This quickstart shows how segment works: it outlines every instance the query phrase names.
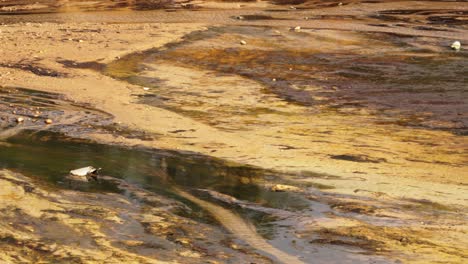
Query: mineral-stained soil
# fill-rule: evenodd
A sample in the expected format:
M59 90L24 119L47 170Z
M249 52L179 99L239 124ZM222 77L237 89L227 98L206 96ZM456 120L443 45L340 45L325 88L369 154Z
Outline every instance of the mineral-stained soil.
M0 1L0 150L9 137L23 130L47 130L114 145L188 151L274 171L278 178L254 183L268 189L293 193L309 201L310 211L288 212L261 208L278 230L292 230L286 240L263 233L269 243L279 249L290 249L314 255L315 263L338 263L345 259L359 264L365 255L374 261L416 263L462 263L467 259L468 144L467 137L467 20L468 4L464 1L50 1L6 1ZM243 237L216 222L218 211L211 210L212 222L200 223L176 214L188 204L141 190L163 205L152 206L116 193L87 193L56 188L10 170L2 170L1 232L2 261L15 263L45 261L86 263L159 261L200 264L200 259L223 263L246 259L259 263L271 261L268 256L255 254L249 244L230 246L231 240ZM232 209L268 207L265 201L203 190L203 197ZM461 51L452 50L450 46L456 39L462 43ZM253 184L246 176L239 181L243 184ZM330 248L344 254L326 254Z
M189 213L190 209L181 203L122 182L119 186L120 190L131 194L132 199L118 193L86 193L72 190L62 191L41 186L25 176L3 169L0 173L1 192L0 211L0 247L2 252L0 260L4 263L200 263L202 258L204 262L213 263L224 262L239 263L245 261L260 263L271 263L268 259L250 251L249 247L235 242L235 238L212 225L202 223L180 215Z

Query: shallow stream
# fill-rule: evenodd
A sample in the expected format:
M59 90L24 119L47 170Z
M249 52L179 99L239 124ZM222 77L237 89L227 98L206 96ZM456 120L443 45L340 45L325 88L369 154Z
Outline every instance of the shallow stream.
M102 168L102 176L120 179L160 195L180 201L190 207L190 212L180 212L182 217L189 217L200 222L218 225L254 248L257 252L281 263L309 263L308 260L318 258L329 263L338 263L337 255L357 262L373 260L377 263L388 263L385 258L365 254L361 249L353 247L312 245L307 239L296 236L295 232L302 224L297 225L300 220L307 222L316 219L326 220L326 212L331 209L328 205L307 199L304 195L292 192L275 192L267 188L267 184L282 182L280 173L237 164L192 153L105 145L91 142L86 140L70 138L58 133L45 131L38 132L24 131L2 142L0 154L0 168L16 171L45 183L52 189L57 188L74 189L79 191L109 193L115 192L125 195L129 195L112 181L104 180L82 184L71 183L67 178L69 170L91 165ZM209 191L215 192L214 197Z
M296 211L309 208L310 201L296 194L287 192L274 192L256 184L275 179L273 172L236 164L229 164L224 161L189 153L181 153L169 151L148 150L98 144L82 140L70 139L58 133L25 131L7 140L2 146L0 153L0 167L16 171L48 182L51 188L70 188L82 191L103 192L122 192L114 183L106 181L92 182L80 185L70 184L66 177L70 170L90 165L102 168L102 174L122 179L128 182L165 196L182 201L192 208L192 214L188 216L204 222L223 221L223 217L233 218L235 215L214 216L204 211L204 204L195 202L188 193L196 189L207 189L231 196L243 201L251 202L267 208L281 209L287 211ZM233 209L234 215L239 214L250 223L256 224L256 231L266 239L275 239L278 235L275 231L274 218L257 211L241 209L235 205ZM290 237L285 240L282 236L282 244L286 245L291 242ZM205 195L199 191L194 195L198 197ZM241 219L236 225L244 225ZM281 236L287 235L283 232Z

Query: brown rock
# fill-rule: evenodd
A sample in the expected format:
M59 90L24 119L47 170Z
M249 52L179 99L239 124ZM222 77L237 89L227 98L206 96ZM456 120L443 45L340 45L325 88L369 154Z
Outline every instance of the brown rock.
M298 187L288 185L276 184L271 187L271 190L275 192L285 192L287 191L296 192L300 190Z

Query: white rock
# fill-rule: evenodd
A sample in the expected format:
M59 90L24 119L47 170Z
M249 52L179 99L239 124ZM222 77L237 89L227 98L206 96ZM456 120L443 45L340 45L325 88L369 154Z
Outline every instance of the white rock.
M147 87L143 87L143 90L147 91L151 89Z
M95 168L91 166L86 166L88 167L85 167L73 170L70 171L70 174L77 176L86 176L87 174L92 172L96 170Z
M246 41L242 40L240 42L241 45L245 45L248 43Z
M24 120L24 118L22 117L18 117L16 120L17 123L22 123Z
M461 49L461 45L460 41L454 41L450 47L455 50L457 50L457 51Z
M300 26L296 26L294 29L295 32L300 32L301 31L301 27Z

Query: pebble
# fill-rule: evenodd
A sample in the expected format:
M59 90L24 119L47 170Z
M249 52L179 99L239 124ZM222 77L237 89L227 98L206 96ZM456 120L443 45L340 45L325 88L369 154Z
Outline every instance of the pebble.
M296 26L294 29L295 32L300 32L301 31L301 27L300 26Z
M186 245L190 245L191 243L191 241L187 238L179 238L174 241L180 244Z
M26 225L27 226L24 226L25 229L30 232L34 232L35 231L34 227Z
M233 244L230 245L231 248L237 250L239 249L239 246L233 243Z
M187 250L186 251L180 252L177 254L184 257L196 258L200 258L201 256L201 254L199 253Z
M17 123L22 123L24 120L24 118L22 117L18 117L16 120Z
M248 43L246 41L242 40L240 42L241 45L245 45Z
M50 119L46 119L44 122L47 124L51 124L54 122Z
M454 41L450 47L455 50L458 51L461 49L461 45L460 41Z
M271 187L271 189L272 191L277 192L281 192L292 191L292 192L296 191L296 192L301 190L297 187L289 185L277 184Z
M134 247L144 245L144 242L143 241L133 240L125 240L121 242L127 246L132 247Z
M151 89L147 87L143 87L143 90L147 91Z

